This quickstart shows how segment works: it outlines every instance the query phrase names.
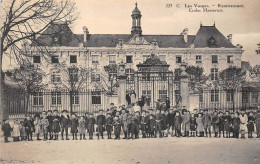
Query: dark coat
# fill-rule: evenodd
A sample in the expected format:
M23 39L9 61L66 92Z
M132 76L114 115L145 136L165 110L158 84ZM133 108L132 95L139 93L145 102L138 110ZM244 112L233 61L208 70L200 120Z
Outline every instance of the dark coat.
M224 122L223 120L224 126L224 131L230 131L231 123L232 125L232 120L231 116L224 116L223 119L224 117Z
M174 126L174 122L175 114L173 113L168 113L167 116L167 125L170 126Z
M53 132L53 116L48 115L47 118L49 122L48 132Z
M70 119L68 115L66 119L66 117L62 115L61 118L61 126L64 127L68 127L70 124Z
M106 129L109 133L110 132L113 130L113 118L112 117L108 117L106 120Z
M253 132L254 132L254 124L255 120L254 116L248 116L248 126L247 124L248 131Z
M192 131L196 131L196 118L194 117L190 117L190 130Z
M24 121L24 125L27 133L28 132L30 133L34 132L34 124L32 120L29 120L25 119Z
M60 116L53 116L52 132L53 131L55 133L59 133L60 131L60 120L61 120Z
M148 122L148 132L153 132L155 129L155 124L156 124L154 119L149 119Z
M2 126L2 130L4 133L5 138L6 137L10 137L11 135L12 129L9 123L4 123Z
M71 121L71 133L78 133L78 128L79 124L77 118L72 118Z
M106 119L104 115L98 115L97 118L97 123L95 123L99 126L102 126L106 124Z
M87 126L88 130L89 133L93 133L94 131L94 125L96 122L94 118L92 117L93 118L88 118Z
M166 114L162 114L162 118L163 118L161 122L162 126L162 130L166 130L167 126L167 118Z

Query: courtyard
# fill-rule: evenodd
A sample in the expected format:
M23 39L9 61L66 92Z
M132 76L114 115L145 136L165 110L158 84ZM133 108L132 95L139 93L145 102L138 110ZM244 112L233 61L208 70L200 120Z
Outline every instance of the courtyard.
M162 138L151 138L131 140L107 140L105 136L104 140L91 140L47 141L37 141L34 137L34 141L30 141L3 143L3 138L1 138L0 147L0 163L38 163L49 164L53 163L62 164L74 164L85 163L83 164L93 163L97 164L101 163L114 164L118 163L137 164L149 164L156 163L161 164L180 163L184 164L188 163L223 164L256 164L260 163L260 140L255 138L253 139L241 139L209 138L178 138L174 137Z

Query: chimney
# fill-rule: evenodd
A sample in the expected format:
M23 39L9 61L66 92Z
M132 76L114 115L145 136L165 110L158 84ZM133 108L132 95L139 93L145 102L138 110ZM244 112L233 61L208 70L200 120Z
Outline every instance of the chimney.
M185 43L189 42L188 41L188 28L186 28L182 31L181 35L183 35Z
M232 34L229 34L227 37L227 38L231 44L232 42Z
M84 39L84 43L88 42L87 41L87 39L89 32L86 26L83 27Z

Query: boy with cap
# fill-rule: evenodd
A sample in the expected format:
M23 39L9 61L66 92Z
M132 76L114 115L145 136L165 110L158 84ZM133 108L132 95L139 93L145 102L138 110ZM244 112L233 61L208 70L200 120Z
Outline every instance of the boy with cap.
M162 137L165 137L165 134L167 135L168 138L168 134L166 134L167 133L167 119L166 108L162 109L164 110L161 110L162 119L161 124L162 133Z
M195 137L195 135L196 133L197 135L196 130L197 132L196 127L197 126L196 121L195 114L193 113L192 112L190 119L190 129L191 133L190 134L191 137Z
M230 138L230 126L231 128L232 119L229 113L229 111L226 111L225 114L224 118L223 116L224 120L223 122L224 126L224 131L226 132L226 138ZM223 133L223 137L225 137L224 135Z
M72 140L75 140L73 139L78 140L77 138L78 128L78 121L77 116L74 112L72 115L71 122L71 131L73 138Z
M123 108L122 111L121 118L123 131L124 133L124 138L122 139L127 139L128 129L128 122L127 124L128 118L128 112L127 114L125 108Z
M190 115L187 111L186 108L184 111L183 109L182 123L183 121L182 128L184 132L184 136L182 137L189 137L190 125Z
M234 139L235 138L237 138L238 140L239 136L240 122L239 113L237 112L235 112L235 115L232 120L233 132Z
M253 138L252 134L254 131L254 125L255 119L253 115L253 114L252 110L249 114L248 118L248 122L247 126L248 130L248 138Z
M48 110L47 114L47 118L49 122L48 132L49 134L49 140L52 140L53 138L53 121L52 110Z
M153 115L149 115L148 126L148 138L151 138L149 137L154 138L155 127L156 125Z
M54 134L54 140L58 140L58 135L60 131L60 119L61 119L59 115L58 114L58 110L54 110L53 113L53 119L52 130Z
M42 140L46 141L48 138L48 128L49 124L46 113L45 112L42 116L41 123L43 133L44 139Z
M70 124L70 119L68 113L68 111L67 110L63 110L62 112L61 121L61 134L62 140L64 140L63 133L64 135L64 131L65 129L66 136L66 140L69 140L68 135L68 128Z
M142 138L146 138L146 133L147 129L146 131L147 127L147 122L146 118L147 120L146 113L144 110L142 113L141 120L140 124L141 123Z
M11 135L12 129L9 123L9 120L7 119L5 119L3 120L4 124L2 126L2 130L4 134L4 142L6 143L10 142L8 140L8 137L12 136Z
M181 132L181 128L182 118L180 115L180 112L178 111L176 111L175 120L174 118L175 132L177 137L181 137L182 136Z
M94 118L93 117L93 113L90 113L89 118L87 124L88 131L89 135L89 139L92 140L93 140L94 126L96 122Z
M32 118L29 116L28 115L26 119L25 117L24 124L26 131L28 141L31 141L29 140L33 141L32 138L32 134L34 130L34 126Z
M159 131L159 135L161 139L162 138L162 134L161 129L162 131L161 127L162 123L161 122L163 119L163 117L160 111L160 109L156 109L156 114L154 118L155 118L155 124L156 122L155 127L155 138L157 138L157 134Z
M83 140L86 140L85 134L86 130L86 122L84 118L84 116L81 116L79 120L79 126L80 140L82 140L82 136L83 136Z
M171 136L173 137L174 124L175 112L174 114L172 107L171 109L170 107L169 112L167 115L166 121L167 119L166 123L167 121L167 131L166 138L168 136L170 128L171 130Z
M219 117L217 111L214 111L212 118L211 124L213 128L215 135L214 137L217 138L218 137L219 127Z
M208 137L208 133L209 133L209 137L211 137L211 116L209 114L207 109L204 110L204 116L203 114L202 119L204 127L204 128L206 135L206 137Z
M111 117L111 113L109 112L107 112L106 125L106 127L108 139L112 139L111 134L112 134L113 126L113 118Z
M103 139L104 139L103 134L103 130L104 132L105 127L104 127L106 123L106 119L104 115L103 114L103 110L99 110L99 113L97 117L97 124L98 128L97 126L98 136L98 140L100 135L102 138Z
M114 118L114 119L113 123L114 127L115 140L118 139L119 140L120 139L121 125L122 125L118 115L117 114Z
M222 133L224 138L224 119L223 112L220 111L219 114L219 137L221 137L221 131Z

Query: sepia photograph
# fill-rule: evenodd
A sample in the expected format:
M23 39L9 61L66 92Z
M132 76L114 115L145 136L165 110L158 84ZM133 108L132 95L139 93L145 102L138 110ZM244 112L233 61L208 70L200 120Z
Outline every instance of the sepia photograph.
M254 164L260 164L260 0L88 0L0 0L0 35L1 39L0 50L1 55L0 60L0 163L7 164L25 163L56 164Z

